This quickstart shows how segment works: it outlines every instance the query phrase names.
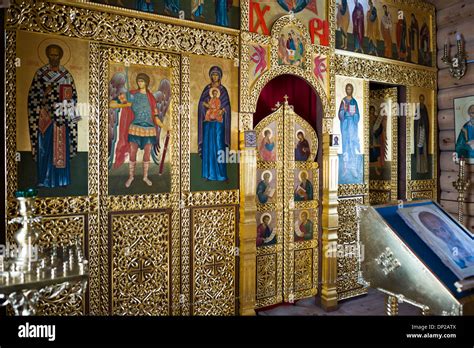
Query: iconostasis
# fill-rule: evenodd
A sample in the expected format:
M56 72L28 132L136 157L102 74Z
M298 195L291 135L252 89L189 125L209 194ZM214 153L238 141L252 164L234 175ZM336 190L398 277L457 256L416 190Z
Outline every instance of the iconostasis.
M91 270L89 290L83 299L70 306L65 293L61 301L43 302L41 314L194 315L222 315L251 314L258 308L317 295L328 310L339 301L368 291L358 281L359 269L356 205L368 203L373 172L378 175L372 186L378 200L437 198L436 84L434 29L434 7L418 0L354 1L275 1L251 0L182 1L176 0L102 1L13 1L6 19L7 173L8 218L16 214L14 191L20 188L38 187L38 214L44 216L45 233L40 243L66 245L81 237ZM261 92L270 81L283 74L302 79L317 99L317 111L313 117L297 109L303 102L295 93L281 99L273 111L253 122ZM377 106L388 94L371 93L370 81L406 90L406 103L420 103L420 109L408 109L406 117L380 122ZM382 31L389 15L392 25L390 32ZM390 111L400 104L398 98L392 98ZM384 46L389 35L393 45Z

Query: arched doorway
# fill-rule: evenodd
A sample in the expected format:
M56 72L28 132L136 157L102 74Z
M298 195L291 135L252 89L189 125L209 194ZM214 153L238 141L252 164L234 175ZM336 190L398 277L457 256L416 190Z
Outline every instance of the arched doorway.
M256 285L256 309L284 302L291 302L318 294L319 275L321 256L319 249L321 242L321 207L322 195L321 184L322 147L320 143L322 127L323 109L320 98L311 86L303 79L294 75L285 74L276 77L268 82L261 91L253 121L257 137L257 187L256 202L257 206L256 219L257 228Z

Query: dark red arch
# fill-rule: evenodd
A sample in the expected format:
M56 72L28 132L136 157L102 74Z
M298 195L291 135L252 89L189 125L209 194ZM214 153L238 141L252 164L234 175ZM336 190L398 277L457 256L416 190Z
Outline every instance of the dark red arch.
M322 123L323 111L321 100L311 85L304 79L294 75L285 74L278 76L271 80L265 85L260 94L253 120L255 126L264 118L273 112L272 110L277 102L283 103L285 94L287 95L289 104L294 106L295 112L309 123L316 130L319 138L321 133L320 128Z

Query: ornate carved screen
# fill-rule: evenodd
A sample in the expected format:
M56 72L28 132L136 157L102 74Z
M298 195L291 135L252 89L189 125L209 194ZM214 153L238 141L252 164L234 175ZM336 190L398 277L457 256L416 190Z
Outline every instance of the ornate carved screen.
M316 294L318 281L318 233L319 219L318 212L319 172L318 165L315 161L318 145L316 133L308 123L294 112L292 106L286 104L261 121L255 128L258 136L257 179L257 266L256 307L259 308L279 303L283 300L289 302Z

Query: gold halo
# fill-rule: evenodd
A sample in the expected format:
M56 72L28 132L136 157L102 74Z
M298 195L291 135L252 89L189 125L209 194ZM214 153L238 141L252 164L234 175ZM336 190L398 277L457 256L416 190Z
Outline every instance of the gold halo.
M351 84L353 88L352 98L357 99L359 98L356 98L356 90L355 81L352 79L344 79L342 83L342 95L341 101L347 96L346 93L346 86L349 84Z
M214 87L212 89L211 87L209 91L209 95L212 99L213 97L212 93L215 89L218 93L217 98L220 98L220 92L218 88Z
M307 214L307 218L309 221L310 215L310 213L306 210L302 210L299 214L299 219L301 223L303 219L302 218L302 214L305 213Z
M46 49L50 44L55 44L61 47L63 51L63 56L61 59L60 65L64 66L68 63L71 58L71 51L69 45L64 41L60 39L56 38L47 38L40 42L37 48L38 57L43 64L44 65L48 64L49 60L46 55Z
M299 180L302 181L301 175L304 171L305 174L306 172L307 180L309 180L309 174L307 170L301 170L298 175Z
M470 115L468 113L469 108L472 106L474 106L474 101L473 101L469 103L466 103L463 107L461 111L461 115L467 115L462 117L466 120L464 121L469 121L470 119Z
M212 62L208 64L202 64L201 72L203 77L203 81L205 81L205 85L208 85L211 81L209 74L209 70L214 66L218 66L222 71L221 84L222 85L227 88L228 87L226 87L229 81L229 75L232 73L230 72L226 74L221 64Z
M296 130L295 134L296 140L300 140L298 138L298 133L301 133L299 132L303 133L303 136L307 141L305 131L303 129L299 129L297 130Z
M269 173L270 175L269 183L270 182L271 182L273 178L273 174L270 170L266 170L262 172L261 176L261 180L264 180L264 174Z
M265 216L269 216L269 220L268 224L270 224L272 220L272 217L270 213L265 213L261 215L260 219L260 223L263 223L263 219Z
M130 69L130 67L129 66L128 74L130 90L133 90L138 89L138 84L137 86L136 78L138 74L143 73L147 75L150 79L150 82L147 87L148 90L153 93L157 91L159 86L155 85L156 81L153 76L149 71L141 71L137 69Z
M264 135L266 130L269 130L270 132L270 138L274 137L273 136L273 130L271 128L267 127L263 129L261 133L263 136L264 139L265 135Z

